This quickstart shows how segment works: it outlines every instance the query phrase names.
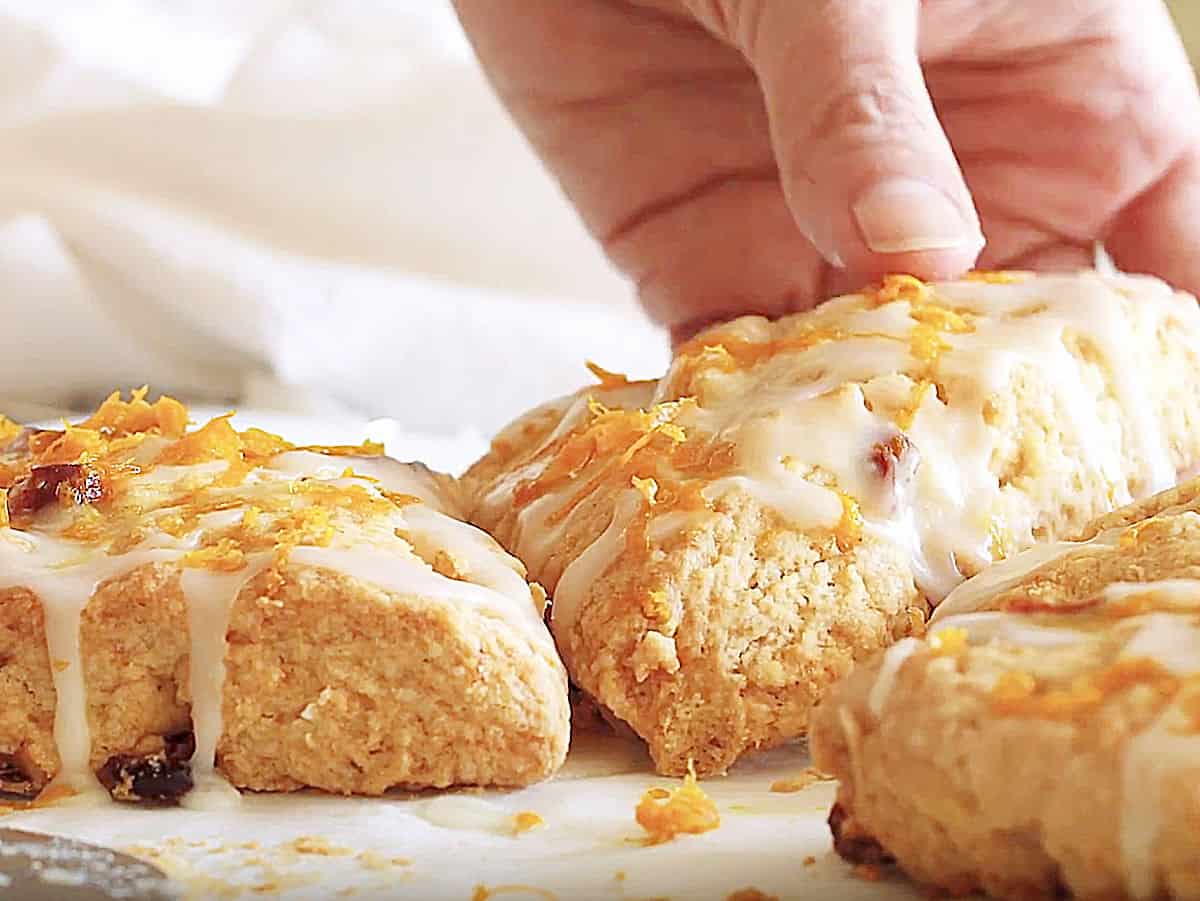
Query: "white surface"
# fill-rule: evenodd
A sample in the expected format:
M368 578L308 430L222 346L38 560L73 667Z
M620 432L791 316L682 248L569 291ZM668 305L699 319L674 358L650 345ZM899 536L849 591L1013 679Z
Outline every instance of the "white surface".
M31 403L85 407L114 387L146 383L189 399L398 418L411 430L452 431L463 423L490 433L519 411L588 382L584 358L640 375L658 376L665 365L665 340L636 312L628 285L609 267L491 94L445 0L228 0L200 4L178 0L0 0L0 317L0 410Z
M797 776L808 761L801 748L783 749L743 761L730 776L701 783L719 807L722 823L718 830L646 848L637 842L645 834L633 819L635 805L648 787L678 784L652 775L642 747L612 736L586 735L579 740L560 776L524 791L435 793L374 799L343 799L308 793L286 796L247 796L235 814L117 808L104 810L46 809L3 817L3 826L72 835L117 848L156 848L165 854L165 864L198 899L274 883L285 898L324 900L346 889L357 897L470 901L477 886L524 886L540 890L496 893L502 899L721 899L749 886L782 899L893 899L921 897L901 881L870 883L857 878L832 851L825 819L833 796L833 783L818 783L796 794L770 792L772 781ZM299 855L285 847L300 837L316 837L350 853L337 856ZM514 837L510 818L523 810L541 814L546 825ZM402 857L412 863L371 870L359 856L365 851L386 859ZM253 841L258 847L239 849L235 845Z

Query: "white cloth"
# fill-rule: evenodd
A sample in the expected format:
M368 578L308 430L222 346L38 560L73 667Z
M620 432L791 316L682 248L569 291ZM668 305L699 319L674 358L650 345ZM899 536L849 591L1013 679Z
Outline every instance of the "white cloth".
M395 417L407 429L450 433L464 427L490 432L528 406L588 382L584 358L639 375L659 375L666 361L666 339L637 312L628 286L605 261L491 94L446 0L209 0L0 0L0 408L20 413L34 404L83 408L114 387L147 383L193 400L343 415Z

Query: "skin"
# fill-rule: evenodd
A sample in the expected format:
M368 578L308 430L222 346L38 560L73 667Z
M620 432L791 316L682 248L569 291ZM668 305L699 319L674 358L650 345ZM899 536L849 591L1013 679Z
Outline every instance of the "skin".
M1200 99L1193 74L1166 9L1156 0L603 0L455 0L458 12L495 87L610 258L634 280L646 309L678 338L709 322L748 312L776 315L810 307L829 295L896 270L932 279L955 277L969 268L1076 268L1092 264L1094 242L1102 241L1121 269L1155 274L1193 293L1200 288L1200 258L1191 249L1200 228ZM927 203L913 194L915 183L934 191ZM871 194L898 177L904 190Z

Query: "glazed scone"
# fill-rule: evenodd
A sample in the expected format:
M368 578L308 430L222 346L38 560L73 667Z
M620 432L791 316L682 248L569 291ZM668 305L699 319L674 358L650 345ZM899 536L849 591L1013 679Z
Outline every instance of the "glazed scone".
M629 384L601 370L599 387L540 408L507 428L465 479L474 521L495 534L553 594L552 629L572 679L646 740L661 772L681 775L692 758L699 773L721 773L746 750L774 745L804 733L811 706L853 663L919 627L926 610L961 581L1012 551L1068 534L1098 514L1171 485L1200 458L1200 316L1194 300L1153 279L1086 273L1069 276L990 274L936 286L894 276L875 291L833 299L815 310L773 322L751 316L708 331L681 347L668 373L657 383Z
M958 894L981 889L999 898L1200 899L1200 558L1200 481L1192 481L1155 499L1100 520L1081 534L1086 539L1036 548L1002 563L956 589L935 612L927 640L909 638L858 669L832 691L815 713L810 741L815 763L841 780L832 824L837 848L852 861L894 860L917 881Z
M297 448L261 430L236 431L225 416L187 433L187 411L167 397L149 405L140 392L127 402L114 395L86 422L57 431L20 432L5 422L0 463L0 638L0 787L32 794L52 785L79 794L98 793L98 779L118 798L175 799L196 785L185 804L230 794L223 782L258 790L288 790L309 786L335 792L378 794L393 786L524 785L550 775L563 761L570 732L566 677L542 618L545 593L525 581L523 567L483 532L465 523L451 479L379 456L377 448Z

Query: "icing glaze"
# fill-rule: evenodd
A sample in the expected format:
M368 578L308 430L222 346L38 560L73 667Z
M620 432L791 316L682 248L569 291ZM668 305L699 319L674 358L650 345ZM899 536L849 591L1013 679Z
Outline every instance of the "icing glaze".
M546 565L580 507L576 493L606 484L615 505L630 476L671 473L670 443L661 442L655 473L618 465L596 475L613 457L584 458L568 479L556 477L544 492L522 497L522 488L550 476L559 453L598 420L592 399L610 408L638 410L691 398L671 420L693 443L727 444L734 449L730 466L704 473L703 497L711 507L729 492L748 494L798 530L836 530L849 496L860 508L864 534L903 548L921 593L936 603L996 559L1035 544L1049 518L1079 493L1078 479L1098 480L1108 496L1096 513L1174 484L1177 468L1154 399L1162 395L1143 359L1166 323L1200 341L1200 313L1193 302L1151 278L1084 274L1014 278L1001 285L973 280L927 286L899 280L875 295L853 295L829 301L783 330L751 316L707 332L683 348L648 400L644 387L604 388L546 409L562 418L524 462L499 478L480 501L483 518L495 522L515 507L508 544L555 595L555 628L568 627L594 584L569 565L561 575ZM1035 378L1036 390L1028 400L1061 430L1061 450L1041 461L1037 478L1010 480L997 470L1023 436L1000 424L999 411L1022 378ZM606 571L624 546L610 526L598 539L599 549L578 549L592 575ZM651 541L661 543L702 516L664 508L649 523ZM966 611L972 591L991 591L988 583L956 595L955 610ZM896 457L880 457L891 441ZM1071 550L1057 544L1046 555Z

